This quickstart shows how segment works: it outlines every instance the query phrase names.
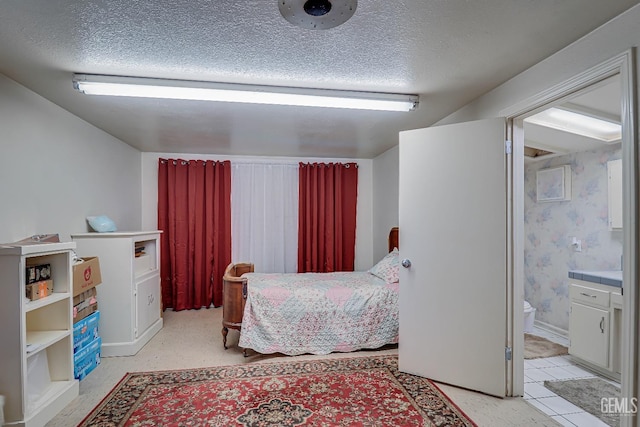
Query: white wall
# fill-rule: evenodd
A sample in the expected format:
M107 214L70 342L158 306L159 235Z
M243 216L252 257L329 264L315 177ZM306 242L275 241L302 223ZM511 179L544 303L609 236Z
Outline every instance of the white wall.
M389 231L393 226L398 226L399 218L399 145L373 159L373 187L375 191L373 194L373 253L374 261L382 259L387 252L387 244Z
M75 116L8 78L0 75L0 216L0 242L12 242L34 234L58 233L63 241L70 241L70 234L90 231L86 223L86 216L104 214L114 220L120 231L157 229L157 161L159 157L175 158L224 159L240 161L278 161L282 162L315 161L356 161L359 165L359 181L357 215L356 256L356 270L366 270L373 264L372 221L372 159L339 159L188 155L165 153L142 153Z
M537 64L488 93L437 123L437 125L475 120L500 116L502 111L569 79L631 48L640 46L640 5L637 5L584 37Z
M441 120L436 125L456 123L500 116L501 112L558 84L631 48L640 46L640 4L618 16L608 23L532 67L457 111ZM374 159L374 181L375 195L374 200L373 239L375 251L373 258L377 258L378 248L383 240L383 232L398 214L397 197L398 188L392 186L391 182L397 178L397 147L382 154ZM640 69L640 56L636 51L636 69ZM637 96L640 100L640 85Z
M63 241L70 240L69 234L88 231L85 218L90 215L105 214L111 217L121 230L140 229L140 152L82 120L8 78L0 74L0 242L12 242L36 234L58 233Z
M372 190L373 168L371 159L347 159L321 158L265 157L203 155L178 153L142 153L142 225L143 229L157 228L157 175L159 158L178 158L188 160L196 159L207 160L228 160L232 161L288 163L309 162L357 162L359 166L358 186L356 245L355 270L365 270L373 266L372 219L372 204L373 197Z
M607 161L621 158L621 143L592 150L568 154L530 162L524 168L524 297L536 310L535 319L565 331L569 330L570 306L568 270L589 270L593 271L620 270L623 240L623 230L609 230L608 219L608 180ZM551 203L537 201L536 175L537 171L569 164L571 171L571 200ZM572 235L581 240L581 251L577 252L572 245Z

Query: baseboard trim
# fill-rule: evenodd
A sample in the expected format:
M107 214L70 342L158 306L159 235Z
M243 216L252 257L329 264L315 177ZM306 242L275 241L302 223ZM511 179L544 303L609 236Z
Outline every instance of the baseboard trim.
M535 326L545 331L559 336L566 339L569 339L569 335L568 331L547 323L536 319L534 321L534 326Z
M103 343L101 347L101 357L133 356L139 352L141 348L149 342L153 336L161 330L163 326L163 318L160 317L139 337L133 341L129 342L113 343Z

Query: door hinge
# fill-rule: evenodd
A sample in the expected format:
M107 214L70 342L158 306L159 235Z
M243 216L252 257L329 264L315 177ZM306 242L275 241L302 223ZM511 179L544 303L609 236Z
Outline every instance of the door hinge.
M510 140L506 140L505 143L505 153L507 154L511 154L512 152L512 142Z
M510 347L505 347L505 360L509 361L512 360L512 348Z

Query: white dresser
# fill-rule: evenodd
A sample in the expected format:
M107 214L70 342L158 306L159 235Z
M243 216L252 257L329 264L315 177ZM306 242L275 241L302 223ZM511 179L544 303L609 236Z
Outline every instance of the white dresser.
M102 357L135 355L162 327L163 321L161 314L160 264L160 231L144 231L139 232L88 233L74 234L70 237L76 242L78 256L98 256L102 278L102 283L98 289L97 301L100 312L99 329L102 340Z

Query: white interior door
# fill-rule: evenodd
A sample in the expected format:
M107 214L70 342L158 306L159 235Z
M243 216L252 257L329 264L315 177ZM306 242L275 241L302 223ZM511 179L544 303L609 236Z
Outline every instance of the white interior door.
M411 266L400 270L400 327L399 366L401 371L426 377L441 382L499 396L506 396L506 372L505 347L507 340L507 182L505 144L505 120L501 118L400 132L400 175L399 210L400 258L410 260Z

